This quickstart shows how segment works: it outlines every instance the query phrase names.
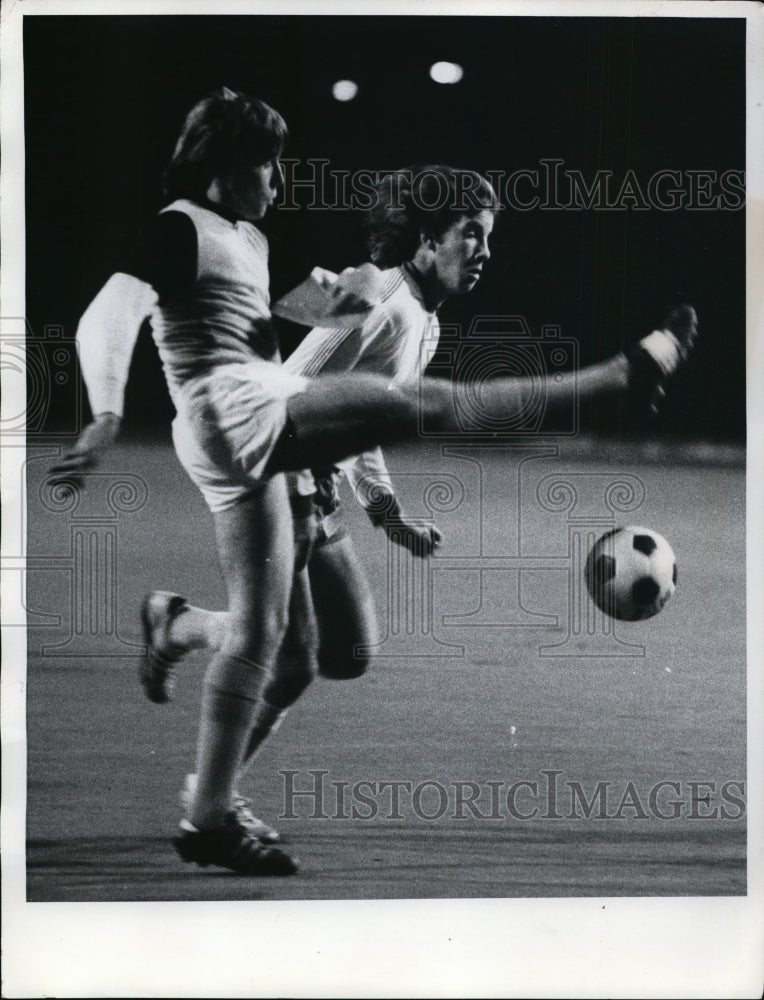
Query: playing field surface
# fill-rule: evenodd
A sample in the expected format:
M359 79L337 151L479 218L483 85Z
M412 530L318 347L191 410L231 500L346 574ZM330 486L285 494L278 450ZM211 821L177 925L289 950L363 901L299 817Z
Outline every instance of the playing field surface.
M177 590L198 605L220 609L224 603L209 517L167 445L124 445L74 509L52 499L42 486L49 457L30 454L27 599L30 617L27 701L28 711L27 893L29 901L86 901L740 895L746 892L745 769L745 476L742 464L612 458L497 449L441 457L435 447L390 454L413 512L434 514L445 542L428 569L402 558L352 505L347 515L377 598L384 639L368 675L353 682L316 681L264 748L242 791L255 796L258 815L278 827L302 868L292 879L257 880L182 864L169 844L181 814L177 794L193 763L204 654L186 660L174 702L160 707L146 701L137 682L138 606L154 586ZM678 555L678 591L657 619L613 627L595 615L580 583L580 548L609 522L649 525L667 537Z

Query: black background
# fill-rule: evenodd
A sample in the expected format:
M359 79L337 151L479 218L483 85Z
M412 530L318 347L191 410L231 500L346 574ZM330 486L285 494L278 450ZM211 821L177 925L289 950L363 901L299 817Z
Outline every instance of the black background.
M657 170L743 170L745 165L745 22L729 19L260 16L154 17L26 17L24 24L27 254L27 316L37 337L52 323L73 335L80 312L124 256L140 225L162 205L161 178L186 112L206 92L223 84L255 94L280 110L291 127L287 158L326 158L334 170L382 170L418 162L444 162L481 170L537 169L542 158L558 158L591 181L598 169L612 170L617 181L631 168L644 186ZM440 319L467 327L478 314L522 314L534 330L551 323L579 341L581 362L595 361L631 343L659 323L664 306L679 295L696 304L703 338L659 419L661 435L741 441L745 433L745 211L557 210L504 211L493 239L493 260L475 293L445 305ZM279 296L317 265L337 270L365 259L360 214L347 210L308 210L309 194L298 190L299 211L273 211L263 224L271 243L272 295ZM129 427L163 425L171 410L153 345L144 330L137 351L125 410ZM446 58L464 66L464 79L456 86L436 85L428 76L429 65ZM330 85L341 78L354 79L361 88L354 102L335 102ZM285 355L305 331L282 324ZM61 397L51 413L51 425L67 401ZM603 421L590 427L605 433L612 429Z

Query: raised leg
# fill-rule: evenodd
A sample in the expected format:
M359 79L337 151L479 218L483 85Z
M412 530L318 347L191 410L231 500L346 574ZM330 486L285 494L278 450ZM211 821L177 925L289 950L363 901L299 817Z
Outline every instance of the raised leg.
M287 406L290 423L274 449L269 466L271 472L302 469L332 464L376 446L416 439L423 425L432 431L458 433L462 431L460 396L468 391L464 385L431 378L423 378L418 386L394 384L379 376L355 372L350 374L322 376L311 381L306 388L289 399ZM584 400L624 392L629 386L630 363L623 354L578 372L543 380L547 418L553 422L561 408L570 407L572 400ZM539 390L539 379L500 378L480 384L481 411L505 419L519 418Z

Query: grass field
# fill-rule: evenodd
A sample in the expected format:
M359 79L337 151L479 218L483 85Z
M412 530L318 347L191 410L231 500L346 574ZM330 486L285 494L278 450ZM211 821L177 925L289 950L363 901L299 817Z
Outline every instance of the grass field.
M437 518L446 540L429 573L400 563L353 505L347 513L378 599L386 639L367 676L352 682L316 681L263 750L248 782L261 816L279 827L302 866L294 879L255 880L182 865L169 843L180 815L176 796L193 761L204 655L190 657L173 704L155 707L145 700L137 684L138 606L145 592L159 586L175 589L202 606L222 608L223 597L207 512L166 445L123 445L74 511L39 499L49 457L31 455L28 467L28 713L27 892L29 901L248 900L602 896L720 896L746 893L745 477L743 465L550 456L521 461L507 452L442 458L434 447L390 454L413 510L434 478L448 483ZM652 526L670 539L679 560L679 591L658 618L607 634L580 590L571 540L577 531L600 531L613 512L602 499L605 487L625 477L637 504L617 521ZM577 505L554 509L545 490L554 475L576 484ZM324 793L317 810L308 796L289 798L288 790L310 791L321 771ZM588 799L601 793L587 819L574 786ZM123 472L131 488L108 493ZM401 782L397 811L388 782ZM402 580L409 580L410 600L401 597Z

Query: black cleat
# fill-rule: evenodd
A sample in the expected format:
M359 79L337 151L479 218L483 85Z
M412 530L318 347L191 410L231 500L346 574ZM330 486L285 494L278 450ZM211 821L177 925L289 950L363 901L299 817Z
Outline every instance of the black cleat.
M697 337L697 314L692 306L684 304L672 308L665 318L662 329L656 330L641 340L628 355L629 367L629 398L630 408L635 415L647 413L653 415L657 414L660 403L665 396L665 383L687 358Z
M281 836L276 830L254 815L252 807L252 801L235 792L233 798L232 807L241 826L263 844L274 844L281 842ZM180 794L180 804L187 816L189 813L197 784L197 773L186 774L184 786Z
M298 872L298 863L283 851L275 847L265 846L239 822L235 812L231 811L227 815L223 826L209 830L198 830L181 828L179 835L172 839L172 843L183 861L195 863L201 867L212 865L228 869L242 875L257 876L287 876Z
M672 334L678 342L682 358L680 359L685 360L693 346L698 334L698 318L694 308L687 304L680 304L670 310L663 322L662 329Z

